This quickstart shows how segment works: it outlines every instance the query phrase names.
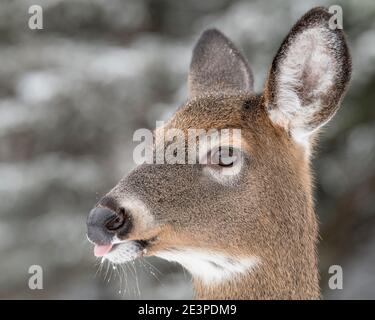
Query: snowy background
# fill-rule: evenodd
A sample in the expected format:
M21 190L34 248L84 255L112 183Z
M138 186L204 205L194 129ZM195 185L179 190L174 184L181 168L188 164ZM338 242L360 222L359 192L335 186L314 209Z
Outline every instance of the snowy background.
M217 27L230 37L249 59L255 75L255 86L258 91L262 89L267 69L283 38L296 20L309 9L317 5L340 4L344 9L344 22L353 56L353 78L350 90L340 111L325 131L314 164L317 183L315 193L318 214L321 224L320 262L323 294L326 299L361 298L375 299L375 4L374 0L354 1L297 1L161 0L1 0L0 5L0 298L52 299L131 298L191 298L190 276L179 267L154 258L126 266L125 275L104 265L100 271L85 236L85 219L93 204L134 166L132 159L132 133L142 127L155 128L155 120L165 118L186 99L186 77L193 44L204 28ZM344 289L333 291L327 288L328 266L340 264L344 271ZM44 10L44 30L28 29L28 7L33 4L41 4ZM44 272L44 290L30 290L27 285L29 265L42 265Z

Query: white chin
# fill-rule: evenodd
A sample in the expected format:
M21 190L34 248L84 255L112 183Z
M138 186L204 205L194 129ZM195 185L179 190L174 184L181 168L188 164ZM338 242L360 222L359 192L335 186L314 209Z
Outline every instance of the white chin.
M123 263L134 260L139 257L143 255L143 249L142 245L135 241L126 241L115 245L112 250L103 257L103 258L108 260L113 263L118 264Z

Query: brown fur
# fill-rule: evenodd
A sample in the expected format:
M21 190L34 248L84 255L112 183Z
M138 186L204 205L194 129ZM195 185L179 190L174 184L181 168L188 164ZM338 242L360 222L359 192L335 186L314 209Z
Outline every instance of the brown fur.
M151 211L154 223L146 226L136 219L133 230L126 238L131 239L151 239L147 255L153 255L162 250L194 248L221 252L232 258L255 256L260 258L260 264L252 271L215 285L206 285L197 278L193 279L196 299L316 299L320 297L318 278L316 246L318 231L313 206L310 167L303 148L291 138L287 130L273 123L269 117L268 110L271 100L273 109L278 107L274 103L276 74L281 53L276 56L264 94L256 96L252 91L252 76L243 57L235 50L234 58L224 53L214 63L221 68L212 70L206 58L211 59L215 52L209 50L209 46L220 47L229 55L233 46L220 32L211 30L202 37L194 54L190 74L190 100L178 110L166 125L165 129L174 128L185 130L192 128L207 129L240 128L245 145L243 152L245 166L235 184L224 186L202 175L203 165L141 165L124 178L107 196L120 205L128 195L136 195ZM321 123L336 110L349 76L341 77L345 83L337 87L338 93L315 117ZM326 20L326 10L318 8L304 16L291 33L298 32L299 28L307 28L317 21ZM346 56L344 63L350 61L346 48L342 54ZM239 67L233 68L237 60ZM215 74L215 70L226 75ZM340 73L348 73L341 68ZM346 41L340 36L339 41ZM347 46L341 43L342 49ZM202 65L207 66L200 71ZM229 74L230 82L226 81Z
M222 128L233 127L242 129L243 136L249 147L246 171L236 187L226 187L200 179L200 165L150 165L140 166L121 182L110 194L120 202L124 194L135 194L151 208L156 221L164 227L158 229L157 238L147 254L152 255L162 249L188 247L219 251L234 257L255 255L261 258L262 263L256 271L248 276L241 276L223 284L220 288L203 286L199 280L195 280L196 297L200 299L220 299L231 298L235 299L266 298L273 299L318 298L319 294L315 249L317 230L312 204L308 164L303 159L303 152L291 142L285 131L273 126L267 115L261 98L252 96L214 96L190 102L176 113L167 126L175 128ZM129 235L129 239L147 239L151 235L138 233ZM245 109L244 104L248 105L250 100L252 104L251 109ZM213 104L216 111L212 111Z

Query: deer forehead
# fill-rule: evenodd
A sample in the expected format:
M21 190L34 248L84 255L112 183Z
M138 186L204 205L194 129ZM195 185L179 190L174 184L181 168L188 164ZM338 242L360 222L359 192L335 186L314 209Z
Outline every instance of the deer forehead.
M251 152L251 146L245 138L241 135L241 141L238 140L238 136L233 134L233 129L240 129L241 133L251 130L252 125L247 119L256 117L257 111L262 108L260 101L261 95L246 94L234 96L224 95L209 95L190 100L184 105L166 122L155 130L155 136L169 138L167 132L173 135L184 135L186 142L189 136L189 130L195 130L198 134L201 130L205 133L210 133L210 130L219 130L221 137L228 138L228 144ZM223 129L229 129L229 132L224 132ZM174 132L170 132L176 129L178 129Z
M251 94L234 96L224 95L209 95L202 97L195 98L189 101L176 112L169 122L169 126L183 129L198 128L208 130L212 128L218 129L227 127L240 128L244 126L243 115L250 110L255 110L259 105L259 97ZM244 110L244 105L246 105L248 109Z

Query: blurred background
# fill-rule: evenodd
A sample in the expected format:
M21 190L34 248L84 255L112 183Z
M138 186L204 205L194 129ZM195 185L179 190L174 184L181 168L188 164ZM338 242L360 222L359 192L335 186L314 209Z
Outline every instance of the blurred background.
M249 59L255 75L256 91L262 90L267 70L284 36L299 17L314 6L337 4L343 6L344 24L353 57L353 74L351 86L340 111L326 129L313 162L317 183L315 191L316 207L321 229L320 256L321 285L325 299L375 299L375 4L374 0L354 1L304 1L154 0L2 0L0 4L0 298L33 299L85 299L190 298L192 294L189 274L180 267L155 258L127 265L124 273L96 261L85 237L86 215L99 198L118 182L121 177L132 169L133 133L137 128L155 128L155 121L166 118L186 99L186 79L192 48L199 34L207 27L217 27L230 37ZM342 265L344 273L344 290L330 290L327 285L329 265ZM28 9L34 3L43 7L44 30L30 30ZM34 264L42 266L44 273L43 290L29 290L29 267Z

